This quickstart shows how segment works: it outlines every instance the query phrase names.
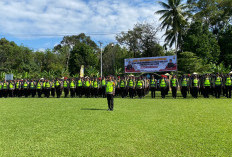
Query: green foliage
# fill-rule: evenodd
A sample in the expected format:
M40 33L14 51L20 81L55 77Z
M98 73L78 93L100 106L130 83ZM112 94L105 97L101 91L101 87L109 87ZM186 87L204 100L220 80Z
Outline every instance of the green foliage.
M75 74L80 72L81 65L84 65L86 69L87 68L91 66L96 66L98 62L98 61L95 51L94 53L94 48L84 43L76 43L71 52L69 66L69 71L71 75Z
M190 51L194 53L200 58L204 60L204 62L208 63L212 62L216 64L219 59L220 52L220 48L218 44L216 36L215 36L207 29L209 28L205 26L199 21L195 22L193 22L190 27L183 39L184 39L184 41L182 47L183 51Z
M229 26L225 28L227 29L221 31L219 37L219 43L221 51L220 58L220 62L226 63L225 64L226 67L231 67L232 69L232 25L229 25Z
M162 47L159 44L156 36L157 34L158 29L153 26L149 24L136 24L133 29L134 30L130 30L127 32L122 32L116 36L116 40L120 43L118 44L124 45L127 47L129 52L133 52L133 57L149 57L162 56L164 55L164 51Z
M209 68L211 68L207 65L202 64L204 63L203 60L198 57L197 56L197 55L191 52L183 52L179 54L178 59L178 70L183 72L186 73L191 73L189 74L196 72L201 73L209 71Z
M164 9L156 12L157 14L161 14L162 15L160 19L162 21L161 26L161 30L165 29L166 31L164 35L165 36L166 36L165 40L166 44L168 44L171 48L175 43L175 48L177 49L181 47L182 41L183 31L188 24L187 21L187 19L189 15L187 11L186 10L187 6L181 3L183 1L179 0L167 0L167 3L163 2L164 1L159 1L159 3Z
M85 74L90 77L99 77L100 75L99 70L92 66L88 66L90 67L85 68Z

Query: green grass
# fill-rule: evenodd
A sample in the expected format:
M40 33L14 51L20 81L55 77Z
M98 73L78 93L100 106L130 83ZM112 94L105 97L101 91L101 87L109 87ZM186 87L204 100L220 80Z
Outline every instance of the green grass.
M106 111L107 107L106 100L101 98L95 99L76 98L58 99L16 98L0 99L0 156L47 156L129 156L227 156L231 156L232 152L232 99L217 99L213 98L209 99L198 98L200 99L184 99L180 98L176 99L167 98L154 100L147 96L146 99L127 99L115 98L115 112L110 112Z

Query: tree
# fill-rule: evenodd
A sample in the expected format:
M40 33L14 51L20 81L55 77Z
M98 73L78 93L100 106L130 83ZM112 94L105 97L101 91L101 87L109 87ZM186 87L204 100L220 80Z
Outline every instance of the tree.
M114 45L111 43L104 48L103 55L103 73L106 75L114 75L120 73L124 67L124 59L133 57L133 53L129 52L124 48L121 48L120 45Z
M70 53L76 44L81 43L85 43L85 44L90 46L91 47L96 51L99 51L99 49L95 42L91 40L91 38L83 33L82 33L78 35L68 36L64 36L63 40L58 45L54 47L54 51L60 54L60 55L62 59L61 61L66 65L65 68L68 72L69 71L68 68L69 67L70 55L72 53Z
M197 55L191 52L181 52L178 57L178 70L182 72L187 73L199 72L201 73L209 71L210 67L207 65L202 64L204 63L203 60L196 56Z
M127 32L122 32L119 34L117 34L116 39L117 40L119 44L126 46L128 49L128 51L133 52L134 56L132 57L145 57L162 56L164 55L163 48L159 45L158 40L156 36L158 29L149 24L136 24L133 29L134 30L130 30Z
M71 52L69 66L69 71L71 75L74 75L80 72L81 65L83 65L86 67L84 68L89 68L91 66L95 67L95 69L98 62L98 59L93 47L90 46L85 43L79 42L80 43L76 43Z
M202 59L203 59L205 63L211 63L209 62L216 63L216 65L219 59L220 52L220 48L217 41L216 36L214 35L209 31L207 26L203 25L201 21L196 21L198 22L193 22L190 26L189 30L188 30L186 35L183 38L184 40L182 48L183 48L183 51L193 52L197 56Z
M181 4L182 0L168 0L168 3L165 3L161 1L159 3L164 9L165 10L160 10L155 13L160 14L161 14L160 20L162 21L161 26L161 30L166 29L166 33L163 35L166 36L165 41L171 48L175 42L175 46L176 50L181 47L183 31L187 24L188 13L186 10L187 6L183 4Z
M192 10L192 12L194 15L194 19L197 20L202 20L204 24L208 25L210 29L215 34L217 34L229 24L230 21L232 16L232 1L230 0L188 0L187 2Z
M226 67L228 68L228 67L232 68L232 25L229 25L226 29L220 32L219 39L219 43L221 51L220 58L220 62L225 64Z

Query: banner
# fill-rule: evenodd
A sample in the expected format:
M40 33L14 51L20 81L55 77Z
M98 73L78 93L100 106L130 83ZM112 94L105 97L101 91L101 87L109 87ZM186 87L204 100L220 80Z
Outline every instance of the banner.
M13 74L5 74L5 79L6 81L11 80L13 80Z
M125 69L125 73L139 73L146 72L144 73L159 72L176 71L177 71L177 57L175 56L163 56L159 57L155 57L141 58L137 58L125 59L124 61Z
M82 65L80 71L80 77L84 77L84 65Z

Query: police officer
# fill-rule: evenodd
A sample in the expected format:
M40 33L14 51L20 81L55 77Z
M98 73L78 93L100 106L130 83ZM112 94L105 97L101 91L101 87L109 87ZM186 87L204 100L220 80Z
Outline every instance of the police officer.
M79 78L77 82L76 95L80 97L82 97L83 91L83 83L82 78Z
M96 77L93 83L93 92L96 99L98 97L99 83Z
M91 83L88 77L87 77L85 81L85 96L88 98L90 98L90 83Z
M75 97L76 85L74 79L72 77L70 84L70 93L72 98Z
M45 91L45 95L48 99L50 96L51 84L49 80L46 80L46 86Z
M172 95L173 98L176 99L177 95L178 81L175 75L174 74L171 80L171 83Z
M41 98L42 92L43 81L42 83L41 80L38 80L37 84L36 85L36 91L38 95L39 98Z
M152 75L152 77L149 84L150 84L151 97L154 98L155 98L156 94L155 94L157 86L157 81L154 77L154 75Z
M121 97L124 98L126 93L126 89L125 91L126 85L125 80L123 77L120 82L120 85Z
M164 77L163 75L161 81L160 79L160 83L161 97L164 98L165 98L166 94L167 82L165 78Z
M55 89L57 98L60 98L62 91L62 87L61 89L62 84L61 81L59 81L58 77L55 82Z
M9 85L9 90L8 91L9 97L13 97L14 95L15 86L12 80L10 80Z
M24 80L23 85L23 93L26 98L29 96L29 87L28 89L29 85L29 84L27 80Z
M105 98L106 94L105 95L106 89L106 82L105 77L103 77L101 83L101 93L104 98Z
M21 89L21 83L18 79L15 84L15 95L16 97L20 97L21 95L21 91L20 93Z
M8 94L8 83L5 79L3 85L3 97L7 98Z
M188 90L189 85L187 79L185 75L183 75L183 76L180 82L181 82L180 86L181 90L181 93L184 99L185 97L186 99Z
M45 98L46 86L46 80L44 78L42 85L42 95L43 93Z
M211 87L211 82L208 74L207 74L204 80L204 90L203 94L204 98L209 98L209 95Z
M33 98L35 97L36 93L36 88L34 80L32 79L30 83L30 92Z
M66 99L69 93L69 88L67 79L64 79L63 84L64 91L65 97Z
M222 79L219 74L220 73L217 73L214 83L214 87L215 91L214 89L215 93L215 96L216 98L220 98L222 86Z
M136 87L137 93L139 98L141 99L143 95L143 85L144 87L143 83L142 78L139 77L136 83Z
M3 91L2 93L3 89L3 84L0 80L0 98L2 98L2 97Z
M55 81L53 79L51 82L51 95L54 99L55 95L55 90L56 92L55 85Z
M194 98L198 98L199 82L199 80L196 75L194 75L194 79L192 81L192 85L191 83L192 89L192 94Z
M113 100L115 91L115 85L113 81L112 80L111 76L109 76L108 81L106 83L106 93L108 105L108 111L113 111L114 109L114 98Z
M134 80L132 76L130 76L130 77L127 84L128 85L129 93L129 97L133 99L134 97L135 84Z
M229 74L227 74L225 82L225 88L226 96L227 98L231 98L232 82L231 80L232 80Z

